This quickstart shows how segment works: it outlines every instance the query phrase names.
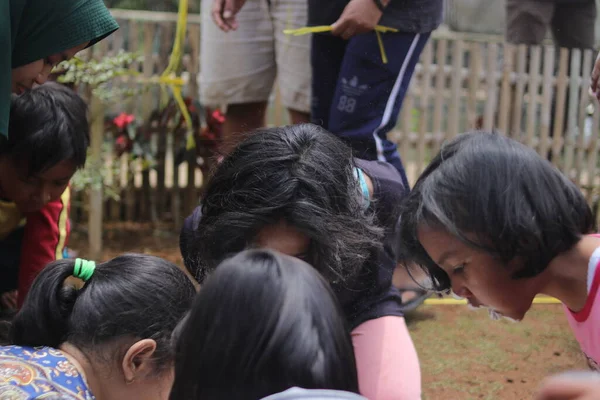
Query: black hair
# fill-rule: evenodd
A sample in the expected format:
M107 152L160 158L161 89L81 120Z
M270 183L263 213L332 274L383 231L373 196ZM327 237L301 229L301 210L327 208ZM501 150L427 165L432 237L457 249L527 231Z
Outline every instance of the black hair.
M473 248L485 251L505 263L518 259L521 266L513 275L514 279L533 277L541 273L557 255L570 249L585 235L593 231L594 223L591 210L577 186L568 179L548 161L542 158L531 148L498 133L477 131L461 135L445 145L424 171L411 192L404 200L401 207L400 238L402 256L405 261L418 263L431 276L435 290L450 290L450 278L429 256L417 238L418 228L422 226L445 230Z
M295 386L305 388L342 390L358 393L358 384L356 366L350 335L330 286L316 270L301 260L268 250L247 250L222 263L201 288L176 342L177 352L175 367L175 379L170 400L217 399L256 400Z
M21 95L12 97L9 122L8 137L0 140L0 155L9 155L13 160L26 166L28 175L33 176L43 172L65 160L71 160L77 169L82 168L85 164L90 141L89 134L89 126L87 118L87 107L83 99L72 90L55 82L48 82L25 92Z
M350 148L334 135L313 124L298 125L261 129L253 132L223 160L208 183L201 207L202 216L193 237L184 241L190 244L182 249L186 267L200 282L224 259L252 245L255 237L261 229L283 220L310 239L310 246L306 260L316 268L331 282L344 282L357 275L373 253L381 247L382 229L376 225L374 212L364 210L364 201L359 185L354 176L355 163Z
M193 283L182 270L173 264L160 258L147 255L126 254L96 266L94 273L81 289L77 290L73 285L65 284L65 279L73 275L74 259L58 260L50 264L36 277L21 309L15 317L12 327L12 340L15 345L28 346L47 346L57 348L64 342L68 342L87 355L102 355L102 346L120 339L134 341L148 338L156 341L157 347L155 354L157 370L171 366L174 356L171 341L171 333L189 309L196 293Z

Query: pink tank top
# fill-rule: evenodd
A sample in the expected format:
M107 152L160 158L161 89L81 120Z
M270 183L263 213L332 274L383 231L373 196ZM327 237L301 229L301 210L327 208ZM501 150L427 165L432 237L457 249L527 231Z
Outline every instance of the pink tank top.
M600 247L595 250L590 260L588 268L588 296L584 308L578 312L571 311L568 307L564 306L568 321L581 348L588 361L590 368L600 372Z

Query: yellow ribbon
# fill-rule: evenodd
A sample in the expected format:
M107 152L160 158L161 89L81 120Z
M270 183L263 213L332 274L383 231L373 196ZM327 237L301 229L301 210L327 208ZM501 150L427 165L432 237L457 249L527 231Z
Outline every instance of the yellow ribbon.
M284 29L283 34L297 36L314 33L318 33L331 32L333 28L331 25L326 25L322 26L318 26L304 27L296 29ZM376 25L374 29L376 35L379 48L383 64L387 64L388 60L381 35L382 33L393 32L398 32L398 29L380 25Z
M170 86L175 100L186 123L188 130L186 145L187 150L193 149L195 145L193 134L193 125L191 117L182 95L182 88L184 81L176 76L177 71L179 68L183 54L187 26L188 4L188 0L179 0L178 17L175 38L172 52L170 56L169 64L158 80L158 84Z
M425 300L424 304L431 305L466 305L468 300L463 299L445 298L430 298ZM551 297L537 297L533 299L533 304L562 304L558 299Z

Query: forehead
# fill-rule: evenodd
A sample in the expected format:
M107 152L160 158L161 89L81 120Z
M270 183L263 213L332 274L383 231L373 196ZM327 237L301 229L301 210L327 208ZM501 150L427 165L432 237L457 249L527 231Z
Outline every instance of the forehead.
M40 179L49 181L58 180L70 179L77 169L74 162L70 160L63 160L45 170L35 175L35 177ZM29 167L28 162L24 161L25 162L17 162L13 164L18 173L25 175L29 175L28 168Z
M310 242L310 238L305 235L291 225L287 224L285 221L281 221L273 225L267 226L259 231L255 239L255 244L260 247L273 249L288 255L295 255L304 252L308 249Z
M463 257L476 252L477 251L468 246L460 240L443 229L435 228L423 225L417 229L418 240L425 249L430 257L436 264L441 265L458 257Z

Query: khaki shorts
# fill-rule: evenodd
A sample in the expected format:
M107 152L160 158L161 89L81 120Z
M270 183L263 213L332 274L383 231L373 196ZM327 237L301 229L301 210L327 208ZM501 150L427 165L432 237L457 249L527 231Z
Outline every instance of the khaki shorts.
M596 5L595 0L506 0L507 22L506 36L508 41L515 44L523 44L534 45L541 44L545 38L548 28L550 28L556 45L560 47L588 49L594 48L595 36Z
M307 23L307 0L248 0L237 16L239 26L236 31L225 33L218 28L211 17L212 0L202 0L202 14L200 72L200 96L202 103L208 106L268 101L276 76L283 105L288 108L303 112L309 112L311 95L310 35L296 36L284 35L283 30L304 27Z

